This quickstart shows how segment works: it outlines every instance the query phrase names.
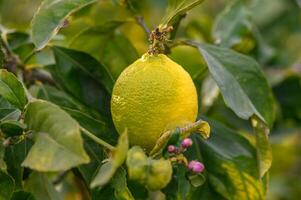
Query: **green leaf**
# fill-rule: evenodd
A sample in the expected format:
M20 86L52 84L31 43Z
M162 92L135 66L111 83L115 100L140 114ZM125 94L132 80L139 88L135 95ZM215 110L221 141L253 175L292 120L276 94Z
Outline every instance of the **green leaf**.
M107 90L105 90L113 86L108 87L103 85L104 81L102 81L98 78L96 78L94 74L101 74L101 77L105 77L95 66L90 64L95 62L96 66L102 67L96 63L94 59L91 62L92 57L90 57L84 53L88 58L89 61L82 60L79 62L73 58L75 54L73 50L67 51L63 48L55 47L53 49L55 56L56 61L56 65L48 66L47 68L58 85L65 91L77 100L81 102L85 105L98 111L104 116L104 115L109 113L109 108L110 94ZM90 72L93 66L93 73ZM107 78L103 79L107 81ZM98 71L98 73L94 71Z
M257 154L258 166L261 179L267 172L270 168L272 164L272 152L271 145L270 145L268 137L269 133L269 129L266 125L266 124L256 117L252 117L251 120L255 135L256 141L256 146Z
M11 120L8 120L0 122L0 129L5 135L9 137L21 135L26 127L26 126L18 121Z
M4 172L0 170L0 200L6 200L10 199L14 190L14 182L13 178Z
M259 65L250 57L240 54L228 49L205 44L199 45L201 44L192 43L198 47L200 52L203 56L208 66L210 72L213 78L219 87L225 102L238 116L244 119L249 119L251 116L256 115L270 127L273 125L275 111L274 108L274 99L270 88Z
M96 0L58 0L54 1L52 0L44 0L40 7L36 13L32 21L32 38L35 45L37 49L42 49L47 44L49 40L54 37L61 27L62 28L64 25L64 20L74 12L87 5L96 2Z
M18 191L14 192L12 197L11 200L36 200L32 194L28 192L22 191Z
M185 14L185 13L193 8L203 2L203 0L169 0L169 1L165 16L164 17L161 21L161 25L171 25L175 22L176 18L180 16L181 15Z
M4 98L0 96L0 119L1 121L8 120L18 120L21 114L21 111L17 109L17 108L13 106L6 100Z
M7 166L7 172L12 176L15 181L15 185L17 189L22 189L23 185L23 181L24 169L21 165L27 154L32 145L31 141L29 140L23 140L22 142L6 147L5 151L5 155L4 159Z
M233 200L249 199L256 200L265 200L265 193L264 184L260 178L257 166L256 153L255 147L251 145L249 141L239 134L216 122L210 120L209 123L212 128L212 132L211 136L208 140L204 140L199 137L198 136L199 142L198 146L202 155L206 170L207 180L215 192L218 193L226 199Z
M1 69L0 72L0 95L12 104L22 110L26 104L27 103L27 99L25 93L22 83L11 73L4 69Z
M206 179L204 176L205 175L199 174L191 174L193 175L189 175L188 178L191 185L195 187L199 187L199 186L203 185Z
M5 152L5 148L3 144L0 144L0 171L3 170L1 171L6 171L7 167L5 162L4 159Z
M34 198L38 200L62 200L62 198L59 194L55 189L52 184L49 180L47 176L45 174L37 172L33 172L25 183L25 190L33 194Z
M122 168L119 168L112 179L112 183L111 184L115 190L115 195L116 199L130 200L134 200L134 198L127 186L126 172L124 168L120 167Z
M66 170L78 165L90 162L89 158L83 147L83 141L80 132L79 124L64 111L54 104L45 101L39 100L29 104L27 107L24 120L27 125L29 130L33 130L35 133L35 143L28 154L22 165L39 171L55 171Z
M77 68L81 70L93 78L101 84L106 88L107 92L111 93L114 83L113 77L105 66L100 64L99 62L89 55L83 52L82 52L56 46L52 48L54 52L58 65L63 65L64 63L64 67L67 68L66 64L68 64Z
M69 47L79 50L83 51L91 55L106 66L108 66L108 70L115 81L123 70L129 65L138 59L138 54L135 48L132 44L124 35L113 32L113 31L126 21L112 21L112 22L104 24L100 26L92 27L86 29L73 38L73 39Z
M4 64L5 56L2 48L2 44L0 41L0 69L3 68L4 68Z
M127 152L129 147L129 143L128 139L127 130L122 134L120 135L116 149L113 152L113 157L107 162L101 166L97 174L89 187L93 188L97 186L102 186L108 183L114 175L116 171L124 162L126 158Z
M214 26L213 35L216 42L218 44L224 47L228 47L228 48L232 47L237 44L239 44L244 36L251 32L252 26L250 14L246 7L244 6L244 2L239 0L235 0L228 6L225 9L222 13L220 13L215 22Z

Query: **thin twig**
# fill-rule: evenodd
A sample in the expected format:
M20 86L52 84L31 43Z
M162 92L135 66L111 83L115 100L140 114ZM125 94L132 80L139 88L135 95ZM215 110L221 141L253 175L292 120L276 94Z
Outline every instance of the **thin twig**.
M81 130L84 134L95 142L103 146L112 151L115 150L115 147L101 139L97 137L93 134L84 128L82 127L80 127Z
M144 20L143 16L136 16L136 18L135 18L137 23L141 28L142 26L142 28L145 32L146 34L148 38L151 32L147 25L146 24Z

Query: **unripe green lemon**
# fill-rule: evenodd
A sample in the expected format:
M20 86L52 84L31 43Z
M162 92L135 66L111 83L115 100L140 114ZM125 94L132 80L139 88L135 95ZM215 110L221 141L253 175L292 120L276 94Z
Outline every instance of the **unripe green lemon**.
M170 182L172 174L172 166L170 161L168 160L161 159L159 160L152 160L149 168L149 172L146 181L146 185L149 190L158 190L163 188L166 187L169 182Z
M122 133L127 127L129 139L131 145L138 145L144 148L148 151L152 149L161 133L167 130L190 123L195 121L198 109L197 94L194 84L190 76L181 66L174 62L166 56L162 54L156 56L146 54L133 63L123 71L114 85L111 102L111 110L114 123L118 132Z
M128 171L129 178L133 180L139 180L137 181L142 182L146 179L147 175L148 163L148 158L145 154L143 150L138 146L134 146L129 150L127 154L127 158L126 162Z

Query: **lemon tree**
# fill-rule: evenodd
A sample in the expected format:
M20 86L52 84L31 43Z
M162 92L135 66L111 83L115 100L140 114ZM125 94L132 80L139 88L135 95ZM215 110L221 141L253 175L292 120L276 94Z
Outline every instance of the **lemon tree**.
M156 0L152 1L126 0L99 1L95 0L0 0L0 200L67 200L71 199L106 200L162 199L173 200L238 200L295 199L300 196L300 173L296 172L300 158L300 138L298 134L300 123L300 77L299 73L301 40L298 1L271 0L251 1Z

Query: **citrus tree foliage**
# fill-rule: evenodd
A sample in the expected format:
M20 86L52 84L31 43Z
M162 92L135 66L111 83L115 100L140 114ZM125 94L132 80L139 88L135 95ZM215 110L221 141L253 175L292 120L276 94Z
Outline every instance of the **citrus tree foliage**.
M301 47L300 29L295 27L301 20L297 17L299 1L270 0L256 1L220 1L186 0L150 1L128 0L121 1L73 0L37 0L11 7L11 14L5 11L16 1L2 0L0 4L1 13L0 30L1 35L0 52L0 200L74 199L78 195L85 199L170 199L265 200L267 196L270 181L269 175L272 164L272 149L275 145L284 150L288 150L276 142L271 144L269 139L275 132L283 138L291 138L292 145L298 145L298 137L289 131L301 121L300 112L300 51L295 50ZM192 77L198 91L199 101L198 119L207 125L197 135L197 129L191 129L192 146L184 153L185 159L201 161L206 169L202 174L190 174L184 165L173 165L173 174L168 186L151 191L148 182L152 177L160 177L152 172L152 166L162 161L156 160L158 155L167 155L166 145L180 138L179 130L168 132L172 136L164 143L157 142L158 148L152 158L139 148L131 148L126 129L120 136L113 125L110 107L113 86L119 75L125 68L147 52L156 54L156 50L162 52L184 67ZM130 180L130 168L143 164L147 178L137 177L141 181ZM127 157L138 152L144 157L144 162ZM270 195L274 198L287 198L280 195L271 187ZM284 43L280 43L291 31L295 34ZM158 44L154 41L157 33L163 35ZM27 11L29 15L28 19L19 14ZM13 12L22 16L14 17ZM212 132L208 136L209 125ZM154 178L153 182L161 180Z

